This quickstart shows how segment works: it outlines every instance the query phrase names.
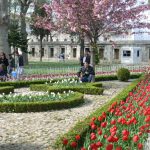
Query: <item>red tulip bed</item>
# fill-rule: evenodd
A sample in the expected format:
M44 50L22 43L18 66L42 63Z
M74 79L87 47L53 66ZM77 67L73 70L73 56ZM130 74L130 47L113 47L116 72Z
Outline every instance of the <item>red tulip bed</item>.
M50 73L52 74L41 74L29 75L25 75L20 78L22 80L35 80L40 79L38 80L45 79L49 79L62 78L66 78L77 77L77 73L70 73L62 74L64 73L60 74L54 74ZM96 72L96 75L103 75L101 76L108 75L116 75L116 71L107 71L103 72ZM134 70L130 70L131 74L135 74L142 73L146 70L144 69L138 69L140 70L135 69Z
M85 136L83 137L77 134L74 138L74 141L70 141L66 138L63 138L63 141L64 149L68 149L73 150L71 149L82 150L99 150L97 149L104 150L141 150L144 148L144 144L147 140L148 136L148 133L150 133L150 79L150 75L136 85L136 87L133 91L129 93L129 94L125 101L121 100L121 101L117 103L117 102L112 103L108 110L107 110L98 116L100 117L93 117L89 125L89 129ZM83 140L84 138L84 142L82 142L82 147L80 141Z

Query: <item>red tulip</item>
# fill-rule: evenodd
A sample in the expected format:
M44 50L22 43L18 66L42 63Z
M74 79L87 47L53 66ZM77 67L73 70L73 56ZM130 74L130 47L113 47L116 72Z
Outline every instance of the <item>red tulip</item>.
M92 149L96 150L95 149L97 150L97 146L96 143L92 143L90 146L91 149L94 150Z
M113 136L109 136L107 139L108 142L113 142Z
M100 135L102 135L102 130L99 130L98 133Z
M129 135L129 131L125 129L125 130L122 131L122 135L124 136L128 136Z
M116 150L122 150L122 148L123 147L120 146L116 147Z
M96 119L96 117L94 117L90 120L92 120L93 123Z
M105 128L107 126L107 122L102 122L101 125L101 127Z
M94 124L92 124L91 127L92 130L94 130L98 127Z
M102 121L104 119L103 116L99 116L98 119L100 121Z
M112 120L111 123L111 125L115 125L116 124L116 120Z
M148 116L145 118L145 122L150 122L150 116Z
M106 146L106 150L113 150L113 144L109 144Z
M128 140L128 136L123 136L122 139L123 141L127 141Z
M139 140L139 136L138 135L134 135L133 139L133 143L134 141L135 143Z
M75 137L77 141L80 140L80 135L76 135Z
M111 136L112 136L116 135L116 131L112 131L114 132L111 132Z
M72 142L71 145L71 147L76 148L77 147L77 143L76 142Z
M100 141L96 143L96 144L98 148L103 146L103 145Z
M95 133L91 133L91 140L95 140L96 138L96 134Z
M143 145L140 143L138 143L138 148L139 150L143 149Z
M68 141L65 137L63 140L63 145L67 145L68 143Z
M102 114L103 118L106 118L106 113L104 111Z

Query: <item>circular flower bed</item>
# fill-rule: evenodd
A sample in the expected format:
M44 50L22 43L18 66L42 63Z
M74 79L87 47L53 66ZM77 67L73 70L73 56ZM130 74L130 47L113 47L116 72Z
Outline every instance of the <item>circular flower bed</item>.
M57 109L69 108L77 106L83 103L84 103L83 95L84 94L71 91L65 92L65 90L62 94L58 93L42 93L43 94L39 93L38 95L25 95L19 94L21 95L9 93L11 94L7 95L4 94L0 95L0 112L35 112L52 110Z
M57 93L58 94L51 92L49 95L48 92L44 93L39 93L35 95L31 94L27 95L26 93L26 95L22 94L15 94L11 93L7 95L4 94L0 95L0 103L16 102L41 102L56 101L62 101L68 98L74 97L76 93L72 91L68 91L67 94L64 90L63 94Z

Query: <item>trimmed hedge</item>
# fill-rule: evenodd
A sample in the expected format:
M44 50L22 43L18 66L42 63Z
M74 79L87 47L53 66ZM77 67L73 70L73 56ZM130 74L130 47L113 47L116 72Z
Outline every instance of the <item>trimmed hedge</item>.
M32 84L43 84L48 81L50 80L48 80L44 79L46 80L41 80L27 81L14 81L4 82L0 82L0 87L5 86L14 86L16 88L24 87L28 87ZM115 75L105 75L107 76L101 75L103 76L96 76L95 79L96 82L99 81L115 80L117 80L117 76ZM140 74L132 74L134 75L130 75L130 79L137 78L138 78L142 75ZM59 80L63 80L61 79L53 79L52 82L55 82Z
M0 87L0 94L1 94L5 93L3 94L8 94L11 93L9 92L14 93L14 87L12 86L8 86L4 87Z
M84 101L83 95L82 93L78 93L76 92L75 96L69 97L65 100L59 101L61 100L57 101L40 102L19 102L11 103L13 102L9 103L0 103L0 112L13 112L17 113L30 112L39 112L52 110L56 110L70 108L75 107L85 102Z
M0 82L0 87L5 86L14 86L15 88L26 87L30 86L32 84L43 84L48 80L35 80L33 81L12 81L4 82Z
M61 88L57 87L49 87L48 91L51 92L58 92L62 93L64 91L70 91L68 90L80 92L86 94L96 95L100 95L103 94L104 89L102 88L100 88L92 86L90 87L91 86L87 87L65 87Z
M42 84L34 84L30 85L30 90L33 91L42 91L47 92L49 87L50 87L50 85Z
M102 75L104 76L96 76L95 80L96 82L101 81L115 80L118 80L117 75L104 75L106 76ZM143 75L139 73L137 74L132 74L130 75L130 79L134 79L138 78L142 76Z
M53 92L57 93L56 92L62 93L64 91L70 91L68 90L80 92L86 94L98 95L103 94L104 89L102 87L102 83L88 83L84 85L86 86L84 87L80 86L68 87L64 87L66 86L59 88L61 87L54 86L50 86L43 84L45 85L30 85L30 90L37 91L48 91L49 93Z
M70 131L57 139L55 143L55 148L58 149L56 148L61 148L63 147L62 142L62 140L64 137L70 141L74 141L74 139L77 134L81 135L82 138L84 138L80 140L80 143L77 144L82 145L85 136L89 129L89 124L91 120L93 117L97 117L107 110L111 106L113 102L120 102L121 100L125 100L127 97L130 91L131 92L143 78L143 76L140 78L135 81L134 81L120 93L114 98L110 101L108 102L103 106L98 109L89 116L82 121L77 123ZM68 147L65 149L68 150L72 148Z

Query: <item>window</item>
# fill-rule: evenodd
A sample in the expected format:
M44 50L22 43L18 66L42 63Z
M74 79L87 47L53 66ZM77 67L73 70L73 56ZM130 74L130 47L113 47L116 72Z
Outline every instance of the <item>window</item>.
M85 48L85 51L90 51L90 48Z
M50 48L50 57L54 57L54 48Z
M32 57L36 56L35 55L35 48L32 48Z
M65 48L61 48L61 54L64 53L65 53Z
M137 57L139 57L139 50L137 50Z
M73 57L76 58L77 49L75 48L73 48Z
M72 37L71 40L72 44L74 41L74 39Z
M124 51L123 52L123 57L130 57L131 55L131 51L127 50L126 50Z
M114 59L119 59L119 49L114 49Z
M100 48L99 51L99 58L102 59L104 58L104 49Z

